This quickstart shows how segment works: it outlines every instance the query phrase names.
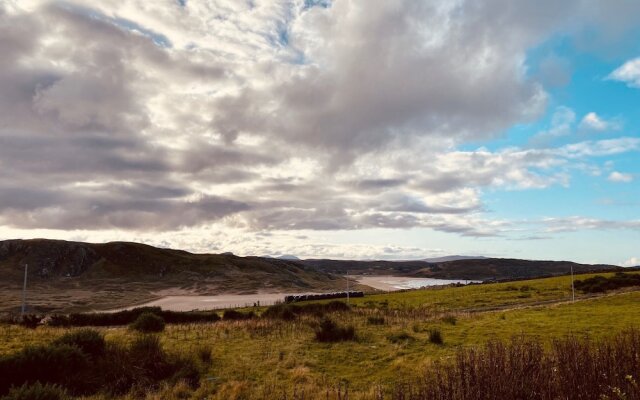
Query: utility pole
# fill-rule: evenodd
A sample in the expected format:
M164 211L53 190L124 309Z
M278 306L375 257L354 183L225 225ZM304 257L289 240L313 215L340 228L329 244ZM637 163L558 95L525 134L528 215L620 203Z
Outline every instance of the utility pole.
M26 292L27 282L28 264L25 264L24 276L23 291L22 301L21 316L24 317L26 310Z
M347 303L348 305L350 301L349 292L349 271L347 270L346 278L347 282Z
M575 302L575 296L574 279L573 268L571 265L571 277L572 295L572 302Z

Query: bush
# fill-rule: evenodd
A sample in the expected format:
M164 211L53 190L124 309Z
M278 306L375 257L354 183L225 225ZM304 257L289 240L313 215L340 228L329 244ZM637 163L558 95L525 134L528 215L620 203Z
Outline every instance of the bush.
M343 327L339 326L329 318L326 318L321 321L319 328L315 332L315 336L317 341L322 342L334 342L354 340L355 338L355 330L353 326Z
M230 321L237 320L246 320L251 319L255 317L255 315L253 312L245 313L240 312L235 310L230 309L224 311L222 319L227 321L232 320Z
M163 310L158 314L164 319L166 323L176 324L185 323L207 323L219 321L221 319L217 312L211 311L206 312L202 311L179 312L173 311L167 311Z
M65 345L76 346L84 353L94 358L101 356L104 354L106 344L103 336L100 332L90 329L82 329L67 333L53 342L54 345Z
M69 397L64 389L58 386L47 384L43 385L39 382L35 382L34 384L25 384L19 387L10 390L7 396L2 397L1 400L67 400Z
M163 349L156 335L140 335L128 346L104 342L101 333L89 330L79 330L63 336L46 346L28 347L21 351L7 356L0 356L0 396L6 394L10 387L22 387L15 393L28 393L32 390L38 393L37 381L45 385L58 385L72 396L90 395L100 392L113 396L122 396L133 389L141 391L132 394L135 399L146 391L157 389L164 380L170 383L185 382L193 387L198 385L200 374L196 360L187 359L168 354ZM41 391L48 393L55 390L48 388Z
M210 364L212 360L212 351L211 347L203 345L202 345L197 349L196 353L199 360L206 364Z
M632 274L619 272L609 278L599 275L583 280L576 280L574 283L574 287L578 290L580 290L586 293L600 293L621 288L635 286L640 286L640 274Z
M140 332L147 333L152 333L159 332L163 331L165 327L165 323L162 317L152 313L143 313L131 324L131 328Z
M36 315L32 314L27 314L23 316L22 316L20 320L20 325L21 325L30 329L35 329L40 323L42 319L42 318Z
M296 319L297 315L298 307L296 306L285 304L277 304L267 308L261 315L264 318L274 319L278 319L286 321L291 321Z
M367 318L367 323L370 325L384 325L385 323L385 318L383 317L379 317L371 316Z
M342 301L332 301L327 303L290 304L278 304L270 307L262 313L262 317L271 319L292 320L301 315L314 315L321 318L327 313L349 311L351 307Z
M0 395L3 387L5 391L10 387L38 381L44 383L59 384L69 388L76 389L77 387L74 383L80 384L82 380L77 376L88 369L89 361L86 355L77 347L64 344L62 345L40 346L30 346L20 352L0 358Z
M188 359L180 359L175 363L174 367L176 370L173 375L171 379L174 384L176 384L179 382L185 382L189 386L194 389L198 387L200 379L200 372L198 368L192 360Z
M387 339L391 342L395 344L402 343L404 343L415 340L415 338L407 333L405 332L401 332L399 333L391 334L387 336Z
M164 363L166 359L166 355L161 345L158 337L154 335L144 335L136 338L130 345L129 352L131 358L135 360L138 366L144 369L153 369L154 367Z
M433 329L429 330L429 341L434 344L442 345L444 341L443 342L443 337L441 331L438 329Z
M52 326L107 326L128 325L132 323L141 315L145 313L151 313L162 317L166 323L190 323L213 322L220 320L219 315L215 312L205 312L197 311L183 312L167 311L163 310L159 307L140 307L129 310L125 310L117 312L93 313L78 313L66 315L55 314L49 318L48 324Z
M640 331L631 330L599 342L571 337L556 340L548 348L540 340L516 337L509 343L491 341L482 348L459 349L455 356L445 362L437 362L425 370L422 378L409 384L400 381L392 390L391 400L407 400L514 399L640 399L640 387L638 383L640 344Z
M159 382L166 380L174 382L182 380L187 381L191 386L195 386L199 381L200 372L191 360L171 356L164 351L157 336L153 335L146 335L136 338L127 349L115 347L108 352L108 357L104 359L101 368L96 368L104 377L103 385L111 395L122 395L132 388L137 387L146 392L150 388L157 388Z
M457 319L456 317L451 315L448 315L444 317L443 316L442 321L445 323L452 325L456 325L457 321Z

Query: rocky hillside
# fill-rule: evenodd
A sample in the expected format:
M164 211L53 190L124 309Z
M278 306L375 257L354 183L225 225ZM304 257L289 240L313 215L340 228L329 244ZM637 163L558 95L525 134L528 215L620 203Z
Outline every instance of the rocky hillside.
M99 244L38 239L34 240L9 240L0 242L0 309L16 310L19 305L24 266L28 263L29 293L30 304L41 311L117 307L156 298L162 294L187 294L210 295L226 293L252 293L263 290L268 291L296 292L330 290L342 287L343 283L339 277L293 261L255 257L238 257L231 254L194 254L178 250L163 249L137 243L118 242Z
M233 280L242 280L255 282L257 287L304 288L315 288L323 285L329 285L337 278L330 274L305 265L287 260L252 257L240 257L229 254L194 254L179 250L163 249L137 243L119 242L97 244L37 239L35 240L9 240L0 242L0 280L5 281L9 279L22 276L24 265L29 264L29 277L37 281L78 279L83 280L109 278L124 279L173 280L179 276L187 281L207 281L224 282ZM230 289L238 286L229 281L226 286Z

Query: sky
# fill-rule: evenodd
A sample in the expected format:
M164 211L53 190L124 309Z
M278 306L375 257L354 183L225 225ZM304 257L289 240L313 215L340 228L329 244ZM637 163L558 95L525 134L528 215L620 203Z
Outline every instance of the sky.
M368 1L346 0L109 0L59 1L0 0L0 239L41 237L96 242L123 240L201 252L232 252L239 255L293 255L303 258L371 259L416 259L453 254L640 265L640 19L640 2L628 0L424 0Z

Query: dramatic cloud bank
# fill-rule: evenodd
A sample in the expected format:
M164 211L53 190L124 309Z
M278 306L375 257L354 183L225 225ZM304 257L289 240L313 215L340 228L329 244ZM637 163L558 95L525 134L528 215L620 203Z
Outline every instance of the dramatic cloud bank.
M534 122L547 111L549 75L568 74L560 61L545 61L543 75L530 74L527 52L558 33L572 37L578 43L595 30L599 42L584 47L604 46L632 29L640 4L615 0L603 8L593 1L396 1L375 3L349 0L195 1L84 1L5 1L0 8L0 226L17 230L37 229L136 232L175 232L193 229L193 239L207 227L238 232L358 230L380 228L425 228L472 237L502 236L518 229L516 222L488 216L484 191L537 189L568 185L575 171L603 168L594 158L640 150L640 139L628 136L586 140L551 148L548 141L584 128L597 132L620 128L592 111L578 121L572 109L559 107L549 129L532 139L533 147L478 148L478 143L501 136L510 126ZM613 72L610 77L638 87L638 61L634 59ZM573 220L546 221L552 231L566 230L566 222L589 228L595 223ZM611 171L609 180L629 183L633 177ZM620 227L638 230L635 220Z

